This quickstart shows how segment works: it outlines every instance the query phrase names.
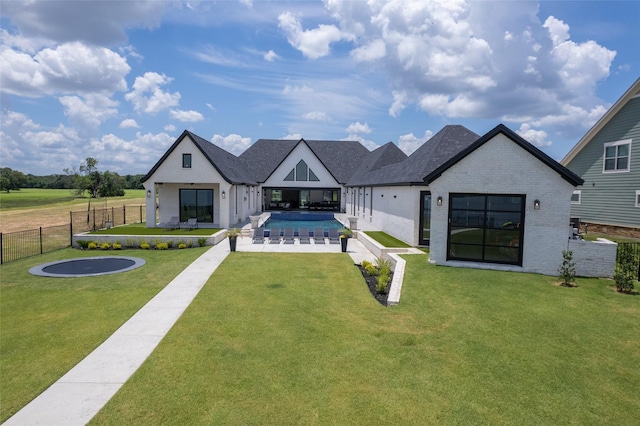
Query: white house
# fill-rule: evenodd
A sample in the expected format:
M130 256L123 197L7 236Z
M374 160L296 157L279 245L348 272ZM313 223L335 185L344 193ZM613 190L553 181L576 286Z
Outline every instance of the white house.
M413 245L430 246L430 260L437 264L495 268L555 275L570 235L570 199L576 186L582 184L582 179L552 159L503 125L499 125L482 137L461 126L446 126L408 157L391 142L371 153L356 141L259 140L238 158L188 131L181 135L143 180L147 195L147 224L167 223L174 216L182 221L197 216L200 226L225 227L247 220L248 216L272 209L341 211L370 223L375 227ZM159 221L155 215L155 203L159 203Z

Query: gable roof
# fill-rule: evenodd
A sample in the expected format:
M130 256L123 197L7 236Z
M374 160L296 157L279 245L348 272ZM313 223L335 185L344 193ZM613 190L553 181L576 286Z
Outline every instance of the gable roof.
M258 182L265 182L269 177L295 148L300 144L306 144L331 175L341 184L345 184L362 160L369 152L359 141L303 140L260 139L240 155L240 159L251 165L254 180Z
M496 136L501 133L556 172L564 179L575 186L582 185L584 180L557 162L508 128L504 124L500 124L484 135L466 148L425 176L424 182L428 184L434 181L446 171L468 155Z
M560 162L562 165L567 166L580 152L609 122L630 100L636 96L640 95L640 78L638 78L631 86L616 102L594 125L579 141Z
M249 171L250 169L245 162L232 154L208 141L186 130L182 134L152 168L142 180L143 183L148 180L165 160L188 135L196 146L210 163L227 182L231 184L236 184L257 185L257 182L252 178L252 174Z
M348 186L376 186L425 184L424 178L438 167L478 139L480 136L460 125L447 125L424 143L413 153L402 161L397 162L375 169L365 169L366 165L362 166L356 175L348 181Z

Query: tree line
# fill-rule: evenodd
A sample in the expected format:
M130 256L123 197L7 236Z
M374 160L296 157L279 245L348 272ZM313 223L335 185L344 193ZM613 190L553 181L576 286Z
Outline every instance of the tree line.
M143 189L142 180L144 174L122 176L115 172L106 171L102 172L97 170L98 160L90 156L76 168L65 168L62 174L56 174L41 176L26 174L8 167L0 168L0 191L17 191L23 188L64 189L74 190L79 197L87 193L93 198L100 197L123 196L126 189Z

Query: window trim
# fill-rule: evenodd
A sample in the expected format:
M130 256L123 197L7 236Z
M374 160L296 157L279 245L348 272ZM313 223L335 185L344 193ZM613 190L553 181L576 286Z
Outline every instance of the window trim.
M182 168L185 169L191 169L192 167L192 154L190 153L183 153L182 156ZM188 159L188 165L187 163L186 159Z
M635 193L635 206L636 208L640 208L640 190L636 190Z
M632 143L632 138L623 140L605 143L603 146L603 162L602 171L604 174L615 173L625 173L630 171ZM616 168L608 170L606 168L606 159L607 161L606 153L607 147L618 146L622 145L628 145L627 166L625 169L620 169ZM618 156L617 153L617 148L616 151L616 156L614 157L617 165Z
M581 190L574 190L572 194L572 197L577 194L578 196L578 200L576 201L571 200L570 204L571 203L573 205L580 205L581 203Z

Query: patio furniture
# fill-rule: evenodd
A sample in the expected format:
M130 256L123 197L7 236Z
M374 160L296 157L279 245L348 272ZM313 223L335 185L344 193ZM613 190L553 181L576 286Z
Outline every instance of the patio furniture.
M163 227L173 230L175 229L179 229L180 228L180 224L179 217L175 216L173 216Z
M329 240L330 244L339 244L340 242L340 236L338 232L338 229L334 228L329 228L328 232Z
M270 227L269 238L269 243L273 243L278 244L280 243L280 228L278 227L272 227L271 229Z
M313 240L314 238L314 243L319 244L323 244L325 243L324 234L324 229L322 228L315 228L314 231L314 235Z
M180 223L180 229L185 229L185 228L189 231L193 230L198 228L197 218L190 218L185 222Z
M283 240L285 244L293 244L294 242L294 228L288 227L284 229L283 236Z
M260 244L264 243L265 239L265 229L263 228L259 228L261 229L256 229L253 236L252 241L255 244Z
M298 236L300 244L310 244L310 237L308 228L304 227L302 227L298 229Z

